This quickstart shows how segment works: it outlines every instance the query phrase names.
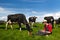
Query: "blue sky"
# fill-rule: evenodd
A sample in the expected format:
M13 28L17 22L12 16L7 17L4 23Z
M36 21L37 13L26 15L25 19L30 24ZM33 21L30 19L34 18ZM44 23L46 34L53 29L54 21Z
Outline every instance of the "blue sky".
M7 19L7 15L12 14L18 13L22 13L26 15L28 21L28 18L31 16L37 16L38 17L37 20L38 21L40 22L41 21L44 19L44 16L52 16L56 19L60 17L60 0L0 0L0 20L6 20Z

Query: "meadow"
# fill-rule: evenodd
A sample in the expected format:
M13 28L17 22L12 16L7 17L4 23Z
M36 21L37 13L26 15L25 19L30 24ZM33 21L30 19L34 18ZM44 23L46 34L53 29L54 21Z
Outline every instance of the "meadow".
M34 35L30 36L29 37L28 32L25 28L25 25L22 25L22 31L18 30L19 27L18 24L13 24L13 29L14 27L13 31L8 25L8 30L5 30L5 24L1 24L3 25L0 25L0 40L60 40L60 27L58 27L58 25L55 26L53 30L52 34L47 37L46 36ZM34 24L35 28L34 26L32 33L34 34L38 32L38 30L42 30L43 28L43 24L41 23L36 23Z

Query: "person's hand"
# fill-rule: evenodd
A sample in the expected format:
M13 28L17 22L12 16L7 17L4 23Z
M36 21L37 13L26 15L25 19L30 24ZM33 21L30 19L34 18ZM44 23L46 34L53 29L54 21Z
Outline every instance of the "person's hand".
M46 31L42 30L40 31L44 32Z
M51 33L52 32L46 31L47 33Z

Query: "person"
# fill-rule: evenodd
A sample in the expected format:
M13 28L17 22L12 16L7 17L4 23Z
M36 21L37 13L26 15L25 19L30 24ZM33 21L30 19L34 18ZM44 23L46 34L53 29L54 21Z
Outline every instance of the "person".
M43 21L44 27L44 29L37 32L39 33L36 34L41 35L46 35L47 36L52 33L52 24L51 23L47 23L47 20L45 20Z

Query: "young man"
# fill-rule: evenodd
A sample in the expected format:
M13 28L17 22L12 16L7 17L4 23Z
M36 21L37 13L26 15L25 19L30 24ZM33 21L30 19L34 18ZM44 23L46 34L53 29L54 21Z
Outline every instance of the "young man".
M47 23L47 20L44 20L43 22L44 26L44 29L39 31L38 30L38 35L46 35L47 36L52 33L52 24L51 23Z

